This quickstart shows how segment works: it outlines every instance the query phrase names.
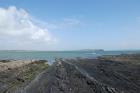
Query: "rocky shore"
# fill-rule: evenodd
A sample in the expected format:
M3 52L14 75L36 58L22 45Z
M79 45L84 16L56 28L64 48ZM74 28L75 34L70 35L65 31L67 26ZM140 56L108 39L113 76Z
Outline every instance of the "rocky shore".
M31 81L35 79L37 75L43 71L48 68L48 64L46 64L46 61L39 61L41 60L35 61L26 61L28 60L24 61L20 60L14 61L16 60L12 61L14 60L6 61L8 60L2 60L0 63L0 93L16 93L14 92L22 87L24 87L28 85Z
M80 58L76 59L62 59L56 60L56 61L52 66L48 66L47 62L41 61L36 61L28 62L23 65L19 67L11 68L0 72L0 93L139 93L140 89L140 55L136 54L138 55L130 55L108 56L104 56L94 59L84 59ZM11 62L7 62L7 64L9 63L13 63Z

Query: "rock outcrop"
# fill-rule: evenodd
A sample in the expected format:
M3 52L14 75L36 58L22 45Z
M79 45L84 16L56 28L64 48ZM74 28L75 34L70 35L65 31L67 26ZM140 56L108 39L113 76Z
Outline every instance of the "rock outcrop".
M14 69L15 68L22 67L29 64L34 62L35 61L27 60L26 61L20 60L16 60L14 61L10 61L6 62L8 61L4 62L6 61L1 61L0 64L0 72L5 71L9 69Z
M23 89L21 93L124 93L110 86L108 86L99 82L88 74L88 73L82 70L78 67L75 65L71 63L63 62L65 61L59 61L61 62L56 62L49 70L43 73L42 74L38 80L36 80L32 83L27 86L27 87Z

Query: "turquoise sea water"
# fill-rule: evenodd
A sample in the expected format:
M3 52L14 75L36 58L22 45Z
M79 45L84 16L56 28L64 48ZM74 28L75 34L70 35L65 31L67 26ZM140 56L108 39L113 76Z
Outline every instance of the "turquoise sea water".
M79 57L86 58L92 58L103 55L112 55L127 54L136 53L140 53L140 51L101 51L97 52L89 51L0 51L0 60L7 59L15 59L26 60L35 59L40 60L38 59L45 60L49 60L47 61L51 62L56 58L75 58Z

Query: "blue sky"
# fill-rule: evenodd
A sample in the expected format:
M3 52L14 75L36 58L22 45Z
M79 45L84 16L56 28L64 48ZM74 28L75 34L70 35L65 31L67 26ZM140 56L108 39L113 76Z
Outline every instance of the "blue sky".
M25 40L20 37L24 38L25 34L21 36L16 35L12 36L8 34L3 33L4 29L0 30L3 36L0 41L1 45L0 49L27 49L32 50L30 49L39 50L65 50L88 49L103 49L110 50L135 49L139 49L140 47L140 42L139 44L140 36L140 1L138 0L35 0L1 0L0 3L0 8L1 8L6 11L11 6L16 8L15 10L16 12L20 11L20 7L21 8L28 13L27 14L32 18L28 18L34 26L35 28L39 28L38 32L39 36L35 34L31 34L29 33L34 40L28 40L29 37L25 38ZM42 39L49 40L46 42L42 41ZM22 42L25 41L24 45L20 42ZM26 40L31 42L26 43ZM7 30L10 31L10 27L9 29L5 29ZM3 42L7 40L7 43ZM5 18L5 19L9 17L9 16ZM14 28L14 30L16 29L18 28ZM18 39L19 41L15 40ZM43 32L40 31L43 30ZM8 13L9 15L9 10ZM9 28L9 23L8 26ZM34 33L36 32L31 32ZM44 34L39 34L42 33ZM11 38L6 38L9 37ZM50 38L45 38L48 37Z

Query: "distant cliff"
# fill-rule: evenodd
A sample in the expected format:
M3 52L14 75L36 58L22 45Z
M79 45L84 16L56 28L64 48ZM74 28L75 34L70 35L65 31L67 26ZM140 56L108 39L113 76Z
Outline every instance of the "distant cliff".
M83 49L79 51L84 51L93 52L97 53L95 52L104 52L104 50L102 49Z

